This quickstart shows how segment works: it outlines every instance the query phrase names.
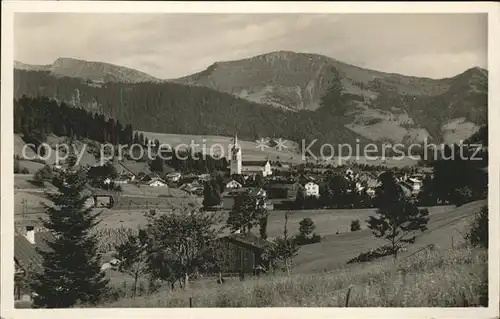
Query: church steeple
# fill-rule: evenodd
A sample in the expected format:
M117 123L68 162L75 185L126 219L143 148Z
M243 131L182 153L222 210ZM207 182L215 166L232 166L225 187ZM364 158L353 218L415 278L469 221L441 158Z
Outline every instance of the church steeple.
M240 175L241 174L242 166L242 151L239 145L238 146L238 142L237 133L236 135L235 133L233 146L231 151L230 170L230 174L232 175L236 174Z
M237 132L234 137L233 149L239 149L237 134Z

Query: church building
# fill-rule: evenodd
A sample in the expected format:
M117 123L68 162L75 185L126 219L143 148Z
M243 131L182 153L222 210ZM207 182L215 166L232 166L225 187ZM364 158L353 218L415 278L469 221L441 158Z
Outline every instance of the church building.
M266 176L272 175L272 170L270 162L268 160L260 161L242 161L242 150L238 142L237 135L235 135L234 142L231 150L230 165L230 172L231 176L235 174L240 175L253 175L260 174L265 177Z

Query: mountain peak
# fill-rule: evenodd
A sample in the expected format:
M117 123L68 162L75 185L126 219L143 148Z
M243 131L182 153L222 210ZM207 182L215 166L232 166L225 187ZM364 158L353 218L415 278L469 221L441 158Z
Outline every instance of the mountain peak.
M83 60L74 58L64 57L60 57L54 61L51 65L39 66L26 64L16 61L14 67L16 69L30 70L47 71L56 76L62 76L78 78L89 81L106 82L126 82L130 83L143 82L155 82L160 80L148 74L129 68L109 63Z

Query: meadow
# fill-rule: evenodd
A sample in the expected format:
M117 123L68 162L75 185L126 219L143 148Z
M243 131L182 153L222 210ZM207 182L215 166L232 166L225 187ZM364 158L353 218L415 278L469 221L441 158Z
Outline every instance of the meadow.
M452 249L424 250L407 258L399 258L397 262L388 259L364 265L346 266L326 272L313 274L269 275L241 282L232 280L222 285L210 285L182 290L164 290L153 295L122 299L115 302L105 303L99 306L108 308L115 307L189 307L190 297L193 307L367 307L470 307L484 305L487 300L487 251L460 246Z

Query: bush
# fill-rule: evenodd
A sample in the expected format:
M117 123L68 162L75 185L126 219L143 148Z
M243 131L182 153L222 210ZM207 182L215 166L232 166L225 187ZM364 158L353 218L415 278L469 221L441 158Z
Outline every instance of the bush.
M302 219L299 223L299 231L301 236L305 238L306 238L313 233L313 232L316 227L312 219L307 217L307 218Z
M348 261L347 264L355 263L368 262L376 259L379 258L387 256L394 254L393 253L392 247L390 245L386 245L380 247L376 249L372 249L367 252L359 254L358 256Z
M465 186L456 190L453 195L453 201L456 206L460 206L465 204L474 200L473 194L471 189L467 186Z
M470 229L466 235L465 238L468 243L475 247L481 247L488 248L488 208L489 207L485 206L476 214L475 218L471 224Z
M355 220L351 221L350 229L352 233L354 231L359 231L361 229L360 225L360 221L358 220Z
M317 243L321 242L321 236L315 233L314 233L311 239L311 243Z
M303 234L299 234L294 237L295 242L299 245L305 245L317 243L321 242L321 236L315 233L310 237L304 236Z

